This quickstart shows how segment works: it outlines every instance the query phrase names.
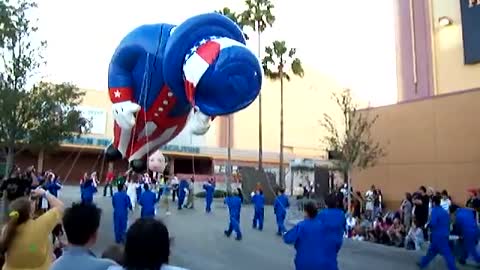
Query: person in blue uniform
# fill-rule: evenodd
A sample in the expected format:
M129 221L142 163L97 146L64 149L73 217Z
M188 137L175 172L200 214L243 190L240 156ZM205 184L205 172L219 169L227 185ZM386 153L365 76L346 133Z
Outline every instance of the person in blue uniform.
M479 229L477 223L475 219L475 214L473 209L467 208L460 208L456 205L452 205L450 208L450 212L453 216L455 221L454 227L456 228L457 232L461 239L461 253L459 259L459 263L463 265L466 264L466 259L470 256L477 262L475 263L480 263L480 255L476 249L477 244L480 236Z
M274 205L274 213L276 217L277 228L277 235L281 236L285 232L286 232L285 224L285 220L287 212L288 207L290 206L288 198L285 194L285 190L282 188L280 188L277 193L277 197L275 198Z
M456 270L457 268L455 263L455 259L452 253L451 249L449 245L450 223L450 218L449 214L445 209L440 206L441 199L440 196L432 196L432 207L429 224L428 225L430 229L431 234L431 238L430 245L427 252L426 256L422 257L418 265L422 269L428 266L429 263L439 254L443 256L446 262L447 266L449 270Z
M325 203L327 208L323 209L317 214L316 219L320 222L321 226L319 232L322 237L321 253L320 251L319 254L323 254L321 259L322 265L322 269L338 269L337 257L343 243L343 238L346 226L346 220L344 212L339 207L336 194L332 193L325 198Z
M227 206L229 210L229 224L228 229L223 233L229 238L233 230L236 234L236 240L241 240L242 238L242 234L240 228L240 221L241 203L241 199L237 194L231 195L233 194L228 194L224 201L224 202Z
M261 231L263 230L264 216L264 210L265 200L262 189L258 189L253 193L252 191L252 202L254 205L254 212L253 223L252 227Z
M150 217L154 217L155 215L155 204L157 203L158 199L156 194L150 190L148 184L144 184L144 191L141 195L139 201L140 206L141 204L141 217L143 218Z
M305 219L296 225L283 235L283 239L286 244L294 245L296 252L294 262L296 270L316 270L320 269L325 270L337 270L336 259L334 252L326 253L326 251L332 251L334 248L324 248L330 243L325 243L324 235L321 233L322 229L322 223L316 218L317 214L317 208L314 202L306 202L304 206Z
M132 205L129 196L127 195L123 184L117 184L118 191L112 196L113 214L113 220L115 240L116 244L120 244L124 242L127 228L128 216L128 212L132 210Z
M206 213L210 213L211 211L211 203L212 205L215 190L215 186L214 182L210 180L205 185L204 183L203 188L205 191L205 197L206 207L205 209Z
M81 185L81 199L82 203L93 203L93 199L94 195L97 191L97 187L95 181L92 179L91 179L84 181Z
M142 194L143 188L144 183L142 178L140 176L138 179L139 183L135 190L136 194L137 202L139 202Z
M51 194L56 197L58 197L58 192L62 187L62 186L57 176L53 175L52 178L49 179L45 185L45 189Z
M188 183L186 179L182 179L179 183L178 192L178 210L181 210L183 207L188 189L189 184Z

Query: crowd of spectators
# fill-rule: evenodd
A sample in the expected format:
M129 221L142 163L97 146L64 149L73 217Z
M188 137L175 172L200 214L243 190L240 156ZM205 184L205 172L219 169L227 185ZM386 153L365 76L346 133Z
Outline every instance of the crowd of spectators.
M37 173L34 167L30 167L23 171L16 167L0 187L0 190L6 194L5 203L9 206L5 210L7 220L1 231L0 238L0 265L4 270L17 269L45 270L49 269L58 270L109 270L138 269L181 270L183 269L168 265L170 254L170 237L168 229L161 221L150 218L141 218L135 221L128 229L124 245L112 245L104 251L101 258L96 257L91 249L99 237L99 229L102 215L102 211L93 203L74 203L67 208L57 197L61 183L53 172Z
M348 203L346 186L337 190L337 196L338 204L342 206L346 213L347 224L345 236L356 240L373 242L381 244L405 248L411 250L419 250L425 247L425 243L429 240L428 225L429 218L432 205L432 197L437 196L441 197L440 205L448 212L453 203L451 198L446 190L440 192L436 191L432 188L427 188L423 186L413 193L406 193L404 198L397 210L389 211L384 207L384 199L381 190L373 186L369 190L364 193L350 191L352 195L351 208L348 212ZM480 190L472 189L468 191L470 195L468 201L464 204L468 208L474 209L478 219L478 214L480 210ZM452 235L456 234L453 230Z

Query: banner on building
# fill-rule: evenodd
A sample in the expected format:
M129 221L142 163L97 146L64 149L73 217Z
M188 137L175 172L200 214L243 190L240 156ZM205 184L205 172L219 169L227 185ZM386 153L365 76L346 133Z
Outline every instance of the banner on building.
M463 40L464 54L464 60L465 64L471 64L480 63L480 0L460 0L462 23Z
M104 109L94 108L95 107L78 106L77 108L80 112L83 118L85 118L90 124L90 134L99 134L104 135L106 131L107 115L106 111Z

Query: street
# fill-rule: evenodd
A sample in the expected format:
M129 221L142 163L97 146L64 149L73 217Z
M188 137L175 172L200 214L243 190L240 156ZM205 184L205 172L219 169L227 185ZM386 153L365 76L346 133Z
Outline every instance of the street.
M233 237L229 239L224 236L223 232L227 225L227 210L220 201L214 201L213 214L204 214L204 200L197 199L194 210L187 209L179 211L173 210L169 217L161 209L158 216L165 221L173 238L171 264L187 268L191 270L223 270L266 269L287 270L294 269L293 260L295 252L293 247L285 245L279 237L275 235L275 222L272 208L268 205L265 211L266 221L264 231L260 232L251 228L251 219L253 215L253 209L248 205L242 208L241 223L244 239L236 242ZM418 269L415 264L421 253L363 242L358 242L347 240L342 247L339 257L339 268L343 270L381 269L402 270ZM101 187L95 199L97 205L103 209L102 221L98 241L94 249L98 255L113 242L112 210L110 197L103 197L103 187ZM71 202L80 198L79 187L64 187L61 193L61 197L68 206ZM446 268L441 258L437 258L431 265L429 269L441 270ZM138 210L132 215L131 220L138 216Z

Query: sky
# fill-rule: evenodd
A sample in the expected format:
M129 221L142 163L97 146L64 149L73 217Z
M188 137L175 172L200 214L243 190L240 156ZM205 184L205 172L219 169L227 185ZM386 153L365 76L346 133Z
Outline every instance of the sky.
M267 31L262 38L262 43L267 44L274 40L285 40L289 46L297 48L298 56L303 62L305 67L333 77L343 86L351 88L357 96L375 106L395 103L397 99L397 86L395 56L395 41L393 0L316 0L274 0L275 7L274 12L277 18L273 28ZM220 9L226 6L239 11L243 10L243 0L176 0L172 1L152 0L38 0L39 8L34 14L39 20L39 38L48 42L48 46L44 54L47 62L41 73L45 80L56 82L73 82L81 88L103 90L107 89L107 74L109 61L120 40L130 31L143 24L164 22L178 24L187 18L194 15ZM250 35L249 47L256 51L257 41L255 35Z

